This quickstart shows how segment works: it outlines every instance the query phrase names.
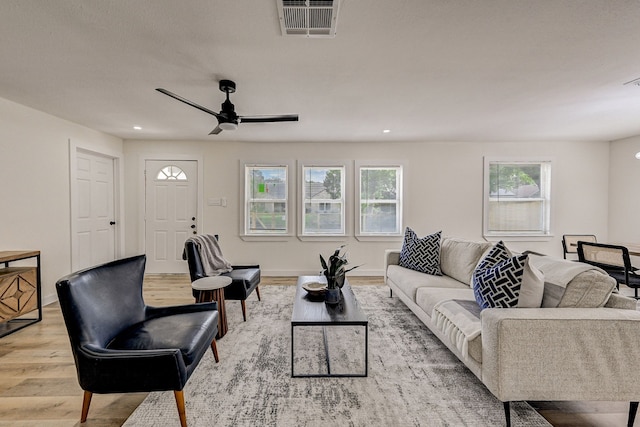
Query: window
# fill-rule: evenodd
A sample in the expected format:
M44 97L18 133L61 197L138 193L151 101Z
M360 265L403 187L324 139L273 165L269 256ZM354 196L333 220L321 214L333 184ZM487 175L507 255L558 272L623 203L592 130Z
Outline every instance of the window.
M187 180L187 176L183 170L177 166L173 165L169 165L161 169L156 176L156 180L180 180L182 181Z
M302 166L302 210L303 214L301 235L306 236L339 235L345 235L345 166Z
M402 184L402 166L360 166L358 176L359 197L358 208L359 236L385 236L402 234Z
M485 183L484 234L488 236L545 236L550 235L550 193L551 161L517 161L485 159Z
M277 235L287 234L289 227L288 166L267 166L245 165L245 235Z

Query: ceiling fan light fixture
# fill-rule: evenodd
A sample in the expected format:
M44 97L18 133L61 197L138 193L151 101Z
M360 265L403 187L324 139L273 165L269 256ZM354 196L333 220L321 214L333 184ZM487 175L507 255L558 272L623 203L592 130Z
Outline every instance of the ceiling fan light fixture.
M230 122L224 122L219 124L219 127L223 130L229 131L233 131L237 129L238 125L236 123Z

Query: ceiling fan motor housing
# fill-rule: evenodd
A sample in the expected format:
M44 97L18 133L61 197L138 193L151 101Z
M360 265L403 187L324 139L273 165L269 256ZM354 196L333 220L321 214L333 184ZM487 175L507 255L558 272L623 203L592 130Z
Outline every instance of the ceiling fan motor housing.
M230 80L220 80L219 84L219 88L222 92L229 93L234 93L236 90L236 83Z

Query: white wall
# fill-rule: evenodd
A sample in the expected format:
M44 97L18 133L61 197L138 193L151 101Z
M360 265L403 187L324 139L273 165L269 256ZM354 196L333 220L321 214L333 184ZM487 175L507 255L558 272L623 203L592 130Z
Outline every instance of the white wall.
M610 143L610 175L609 184L610 202L609 221L609 239L614 242L623 242L640 243L640 160L635 159L635 154L640 151L640 136L616 141Z
M122 152L122 140L0 98L0 190L2 205L0 209L0 250L40 250L42 266L42 295L45 303L57 300L54 286L57 279L69 273L71 268L69 150L69 140L98 151L104 150Z
M125 163L127 240L126 247L128 254L138 253L144 250L140 243L139 204L142 173L140 169L141 159L150 154L169 154L203 156L204 162L204 199L227 197L228 207L205 206L199 232L220 234L223 253L234 263L259 262L266 275L317 273L319 269L318 253L329 254L337 246L337 242L303 242L294 237L285 242L245 242L238 237L241 204L240 195L240 160L263 161L307 160L311 159L364 160L400 159L405 161L405 183L408 196L405 201L405 224L413 228L421 235L440 230L447 235L471 239L482 239L482 220L483 156L549 157L554 160L552 175L552 230L555 235L551 240L542 242L509 242L508 246L516 250L530 249L562 257L561 234L591 232L606 240L608 214L609 142L499 143L486 142L398 143L229 143L213 139L204 142L184 141L124 141ZM353 274L382 274L384 249L401 247L401 239L385 242L360 242L351 237L345 240L348 245L349 259L352 264L366 264Z

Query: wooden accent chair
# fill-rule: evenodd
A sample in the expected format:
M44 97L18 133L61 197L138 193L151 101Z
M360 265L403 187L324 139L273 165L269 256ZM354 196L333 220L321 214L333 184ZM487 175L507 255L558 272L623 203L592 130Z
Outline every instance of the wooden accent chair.
M70 340L79 382L84 394L81 417L81 423L85 423L93 393L123 393L173 390L182 427L187 426L183 390L185 385L208 348L212 348L216 363L218 358L215 336L217 332L218 315L216 302L165 307L148 307L143 300L142 286L146 259L145 254L107 263L71 274L60 279L56 284L60 305Z
M255 289L256 295L259 301L261 300L259 285L261 277L260 265L233 265L231 272L221 274L232 279L231 284L225 287L224 292L225 300L240 300L244 322L246 320L246 300ZM207 276L204 270L201 259L201 254L193 240L187 239L185 243L185 248L183 254L183 258L187 260L189 268L190 276L192 282ZM196 291L194 291L194 297L197 298ZM216 241L219 235L215 235Z

